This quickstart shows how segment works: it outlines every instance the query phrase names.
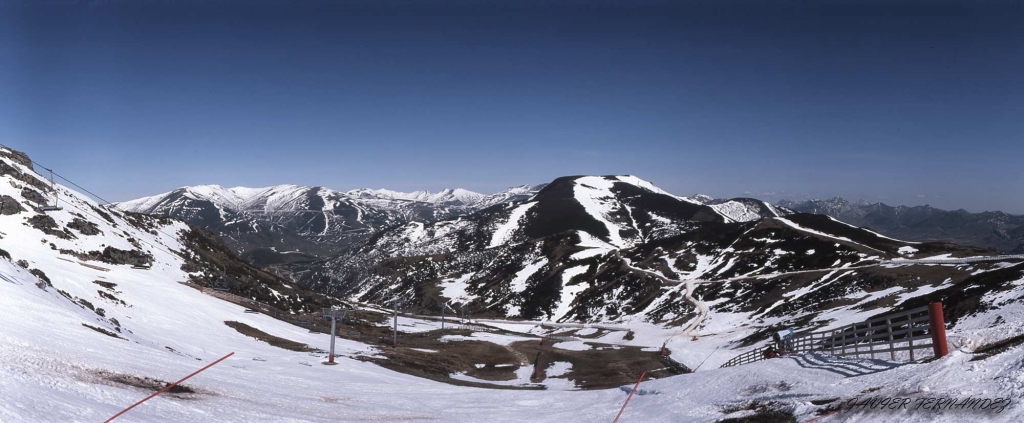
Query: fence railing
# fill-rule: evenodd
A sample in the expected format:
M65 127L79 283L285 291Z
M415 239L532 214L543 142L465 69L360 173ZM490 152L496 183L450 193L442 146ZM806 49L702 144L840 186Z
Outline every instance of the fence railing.
M264 303L248 298L244 297L225 291L203 287L189 282L178 282L180 283L200 290L201 292L214 297L246 307L249 310L257 311L280 319L289 318L293 318L292 314L286 312Z
M949 351L945 341L945 330L940 302L931 305L875 318L826 331L797 334L790 339L746 352L726 362L722 368L745 364L763 360L782 354L795 354L811 352L819 352L840 357L855 357L868 356L875 359L878 354L888 354L888 358L893 361L905 359L912 361L927 357L941 357Z

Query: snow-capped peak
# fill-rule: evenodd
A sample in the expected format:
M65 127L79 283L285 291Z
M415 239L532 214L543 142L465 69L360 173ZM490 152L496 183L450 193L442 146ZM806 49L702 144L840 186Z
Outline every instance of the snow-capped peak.
M411 201L436 204L472 205L484 198L486 195L459 188L453 189L445 189L438 192L432 192L424 190L409 192L403 192L384 189L359 189L347 191L347 194L356 198Z
M708 204L714 201L716 199L710 195L704 194L697 194L688 198L695 202L702 204Z

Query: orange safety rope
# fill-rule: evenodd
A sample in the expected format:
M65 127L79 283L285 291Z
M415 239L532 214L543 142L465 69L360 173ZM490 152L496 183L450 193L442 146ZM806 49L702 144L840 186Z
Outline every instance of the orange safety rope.
M135 407L160 394L167 391L197 374L215 365L233 355L234 351L225 356L194 372L185 377L180 380L169 385L141 400L104 421L104 423L108 423Z
M640 383L644 378L646 374L646 371L644 371L627 398L626 402L623 405L615 419L612 423L617 423L622 414L629 402L631 398L636 391Z

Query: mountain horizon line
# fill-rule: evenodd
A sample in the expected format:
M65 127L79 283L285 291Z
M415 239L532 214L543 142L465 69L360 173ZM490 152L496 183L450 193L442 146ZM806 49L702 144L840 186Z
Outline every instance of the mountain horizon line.
M519 189L528 189L539 190L550 182L512 185L504 189L489 194L460 187L444 188L435 191L427 189L408 191L394 190L387 188L374 188L366 187L340 190L321 185L306 185L287 183L258 187L239 186L229 187L219 184L184 185L166 192L110 203L116 206L137 203L143 200L166 196L184 190L201 189L205 188L220 191L241 191L253 195L280 188L300 188L304 189L319 188L350 195L375 195L379 198L434 203L438 202L430 200L449 195L466 199L474 198L481 199ZM1017 213L999 210L970 211L962 207L956 208L941 208L926 204L916 205L892 204L882 201L872 201L862 198L856 200L840 195L799 199L784 198L776 200L768 200L755 195L715 196L700 192L687 196L669 193L671 195L704 204L716 201L751 198L785 207L820 202L844 202L855 205L866 206L878 205L897 208L912 208L919 207L951 212L964 212L972 214L1001 213L1013 216L1024 216L1024 213ZM582 176L615 176L634 177L644 182L651 183L632 174L621 175L568 175L555 178Z

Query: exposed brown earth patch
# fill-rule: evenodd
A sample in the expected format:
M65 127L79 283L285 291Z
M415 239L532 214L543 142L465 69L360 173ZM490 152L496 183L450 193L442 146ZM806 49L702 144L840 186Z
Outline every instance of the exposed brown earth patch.
M239 322L233 321L226 321L225 324L242 334L267 343L273 346L293 351L304 352L313 352L320 351L305 344L279 337L268 334L260 330Z

